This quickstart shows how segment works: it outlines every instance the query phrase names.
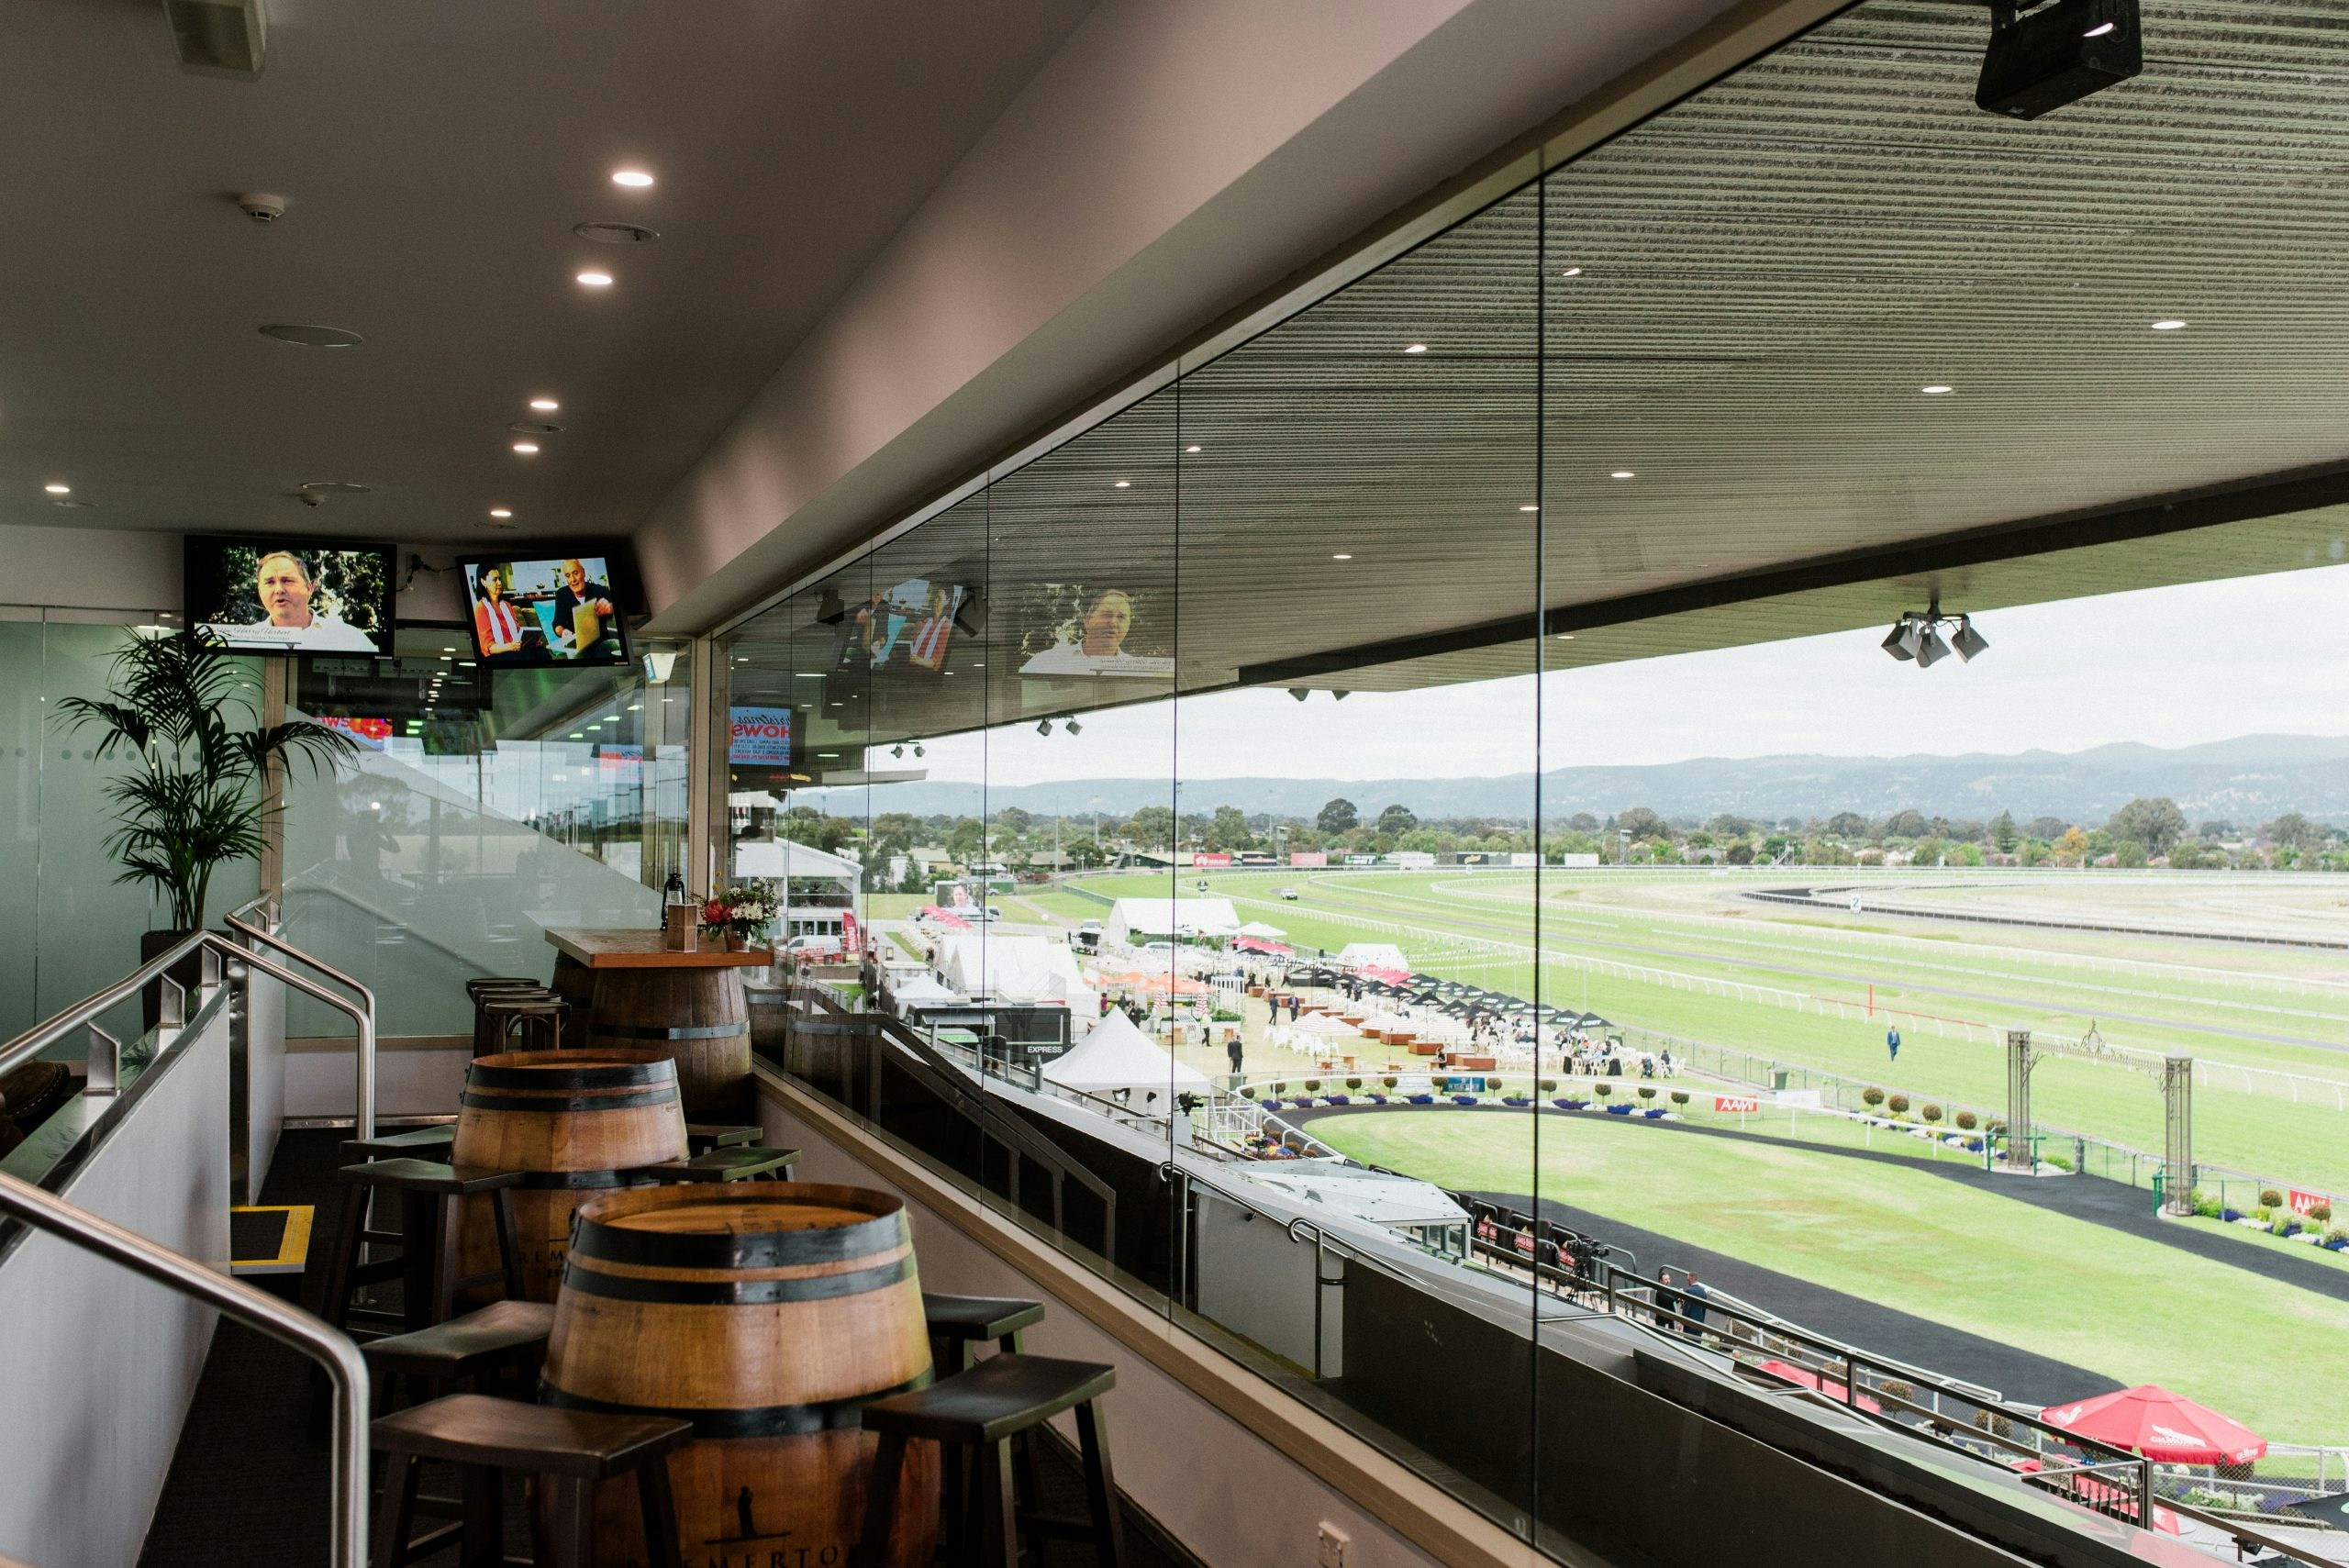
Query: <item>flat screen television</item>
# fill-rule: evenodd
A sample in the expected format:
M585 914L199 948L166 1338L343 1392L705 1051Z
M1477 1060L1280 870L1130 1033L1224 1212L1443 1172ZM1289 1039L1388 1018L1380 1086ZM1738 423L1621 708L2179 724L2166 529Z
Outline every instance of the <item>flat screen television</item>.
M348 653L384 657L393 651L395 547L313 538L189 535L184 539L184 608L186 625L198 634L215 637L231 651L257 653Z
M549 555L532 558L468 557L460 561L476 656L484 665L508 667L618 666L631 662L620 606L629 602L624 591L616 591L613 560L602 555Z

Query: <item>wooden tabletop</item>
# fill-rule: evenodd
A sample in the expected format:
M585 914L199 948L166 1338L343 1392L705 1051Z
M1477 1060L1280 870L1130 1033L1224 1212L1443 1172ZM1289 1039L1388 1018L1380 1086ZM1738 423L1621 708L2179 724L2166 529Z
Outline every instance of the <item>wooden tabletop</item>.
M774 962L771 951L763 947L746 951L727 951L717 947L715 938L706 936L698 951L674 951L664 947L662 932L650 929L546 929L546 939L561 951L589 968L696 968L763 967Z

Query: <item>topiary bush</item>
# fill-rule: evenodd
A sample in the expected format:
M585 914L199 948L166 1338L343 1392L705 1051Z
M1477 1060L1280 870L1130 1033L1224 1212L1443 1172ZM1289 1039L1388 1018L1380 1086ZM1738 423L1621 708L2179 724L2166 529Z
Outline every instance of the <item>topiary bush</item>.
M1364 1080L1359 1077L1350 1077L1345 1081L1348 1090L1358 1090L1362 1088Z
M1691 1099L1690 1094L1686 1091L1672 1091L1669 1097L1674 1105L1684 1107L1689 1104Z
M1398 1080L1397 1076L1386 1076L1381 1078L1380 1082L1384 1087L1391 1091L1397 1087Z
M1610 1096L1612 1093L1612 1085L1605 1082L1599 1082L1594 1085L1594 1093L1599 1099L1605 1099Z
M2307 1218L2319 1223L2329 1221L2332 1217L2332 1207L2329 1202L2320 1201L2311 1207L2308 1211Z
M1280 1095L1285 1094L1288 1086L1286 1081L1275 1081L1271 1086L1274 1095Z
M1905 1114L1909 1108L1909 1101L1906 1095L1898 1094L1889 1095L1887 1102L1891 1112L1896 1115Z
M1937 1124L1942 1120L1944 1114L1943 1107L1937 1103L1928 1103L1921 1107L1920 1115L1927 1123Z
M1961 1109L1954 1115L1954 1123L1962 1130L1971 1131L1977 1127L1978 1119L1974 1112Z
M1558 1081L1553 1078L1543 1078L1539 1081L1540 1093L1548 1094L1554 1093L1558 1087Z
M1243 1096L1252 1099L1255 1098L1259 1092L1258 1087L1252 1084L1243 1084L1238 1092Z
M1639 1098L1643 1101L1652 1101L1655 1098L1657 1091L1654 1087L1643 1085L1637 1088L1636 1093Z
M2277 1190L2273 1188L2266 1188L2261 1191L2259 1198L2260 1204L2264 1208L2276 1209L2284 1206L2283 1195Z
M1864 1103L1872 1108L1883 1106L1887 1097L1886 1091L1878 1087L1871 1086L1864 1090L1861 1097Z
M1303 1081L1303 1086L1308 1093L1318 1093L1321 1087L1321 1081L1317 1078L1309 1078Z

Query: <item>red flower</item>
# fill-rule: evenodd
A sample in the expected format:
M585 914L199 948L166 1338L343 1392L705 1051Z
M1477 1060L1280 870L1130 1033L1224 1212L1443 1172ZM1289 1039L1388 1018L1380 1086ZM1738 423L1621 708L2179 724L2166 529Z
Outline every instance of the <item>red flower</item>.
M702 908L701 918L703 924L722 924L729 918L725 905L714 898L707 901Z

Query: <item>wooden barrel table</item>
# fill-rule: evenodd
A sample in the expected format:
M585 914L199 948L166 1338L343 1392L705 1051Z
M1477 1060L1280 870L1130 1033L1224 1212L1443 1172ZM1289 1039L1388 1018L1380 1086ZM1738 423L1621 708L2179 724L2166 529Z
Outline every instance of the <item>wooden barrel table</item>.
M695 1440L668 1458L685 1561L762 1568L845 1568L863 1529L866 1487L876 1445L860 1427L864 1402L928 1384L931 1362L908 1228L900 1200L864 1188L781 1183L751 1188L685 1185L611 1193L581 1205L558 1301L540 1394L544 1403L598 1411L655 1414L693 1422ZM934 1444L909 1444L895 1517L878 1562L927 1565L935 1541L939 1459ZM606 1568L647 1561L630 1482L604 1483L596 1500L596 1563Z
M627 1173L688 1154L676 1065L657 1051L581 1050L495 1053L471 1062L450 1158L456 1164L529 1173L511 1196L526 1298L554 1302L573 1213L581 1202L629 1181ZM496 1250L486 1198L469 1200L460 1248L462 1273L494 1268Z
M657 1051L676 1062L679 1084L687 1116L699 1119L749 1119L742 1114L751 1070L750 1025L740 973L729 968L670 968L607 971L596 974L589 1043L597 1047Z

